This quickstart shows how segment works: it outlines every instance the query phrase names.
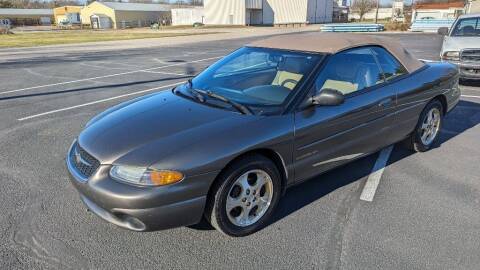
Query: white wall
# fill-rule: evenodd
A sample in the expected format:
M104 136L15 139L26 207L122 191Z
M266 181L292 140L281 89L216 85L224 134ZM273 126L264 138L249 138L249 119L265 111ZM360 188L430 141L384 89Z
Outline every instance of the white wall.
M295 23L307 23L307 12L309 0L264 0L263 5L263 19L265 24L272 24Z
M378 13L378 19L381 20L394 17L393 16L393 12L392 8L379 8ZM376 16L376 9L373 9L365 14L364 13L363 19L372 20L374 20ZM361 18L360 17L359 13L351 11L350 12L348 18L351 19L359 20Z
M467 13L480 13L480 0L474 0L476 1L472 1L469 5L468 10L467 8Z
M245 0L204 0L205 18L205 24L216 25L223 25L227 24L238 25L246 25L246 5Z
M204 23L204 16L205 18L204 12L204 8L181 8L177 9L173 9L171 10L172 16L172 25L192 25L197 22Z
M455 19L455 12L459 12L464 10L461 8L450 8L448 9L423 9L413 10L412 15L412 21L421 19L425 17L431 17L435 19Z

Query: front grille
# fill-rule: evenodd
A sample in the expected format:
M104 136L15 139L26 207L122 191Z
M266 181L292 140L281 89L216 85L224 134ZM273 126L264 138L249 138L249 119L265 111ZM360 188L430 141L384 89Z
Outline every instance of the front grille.
M468 62L480 62L480 50L474 50L468 49L470 50L463 50L461 53L461 61Z
M73 166L82 177L88 178L94 174L100 165L100 162L88 153L76 142L72 148L70 155L70 161Z

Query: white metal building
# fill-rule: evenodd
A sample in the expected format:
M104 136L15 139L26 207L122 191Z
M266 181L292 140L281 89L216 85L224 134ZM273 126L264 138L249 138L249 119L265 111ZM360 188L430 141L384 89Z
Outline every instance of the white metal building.
M202 7L195 7L191 8L176 8L171 10L172 16L172 25L192 25L195 23L201 23L205 24L205 19L204 8Z
M205 23L212 25L220 25L224 24L237 25L257 25L264 24L271 25L305 23L323 23L332 21L333 5L333 0L204 0L205 14Z
M466 13L480 13L480 0L470 0L467 5L466 9Z

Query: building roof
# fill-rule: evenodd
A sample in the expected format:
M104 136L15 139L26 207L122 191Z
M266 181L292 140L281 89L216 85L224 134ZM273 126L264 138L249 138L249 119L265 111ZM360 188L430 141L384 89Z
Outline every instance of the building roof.
M170 5L158 4L153 4L135 3L131 3L111 2L98 2L112 9L120 11L157 11L159 12L164 11L168 11L172 10Z
M464 2L447 2L443 3L422 3L416 4L414 5L414 9L440 9L459 8L464 8L465 6Z
M204 7L202 6L195 6L193 7L185 7L175 8L171 8L172 12L174 10L204 10Z
M378 45L385 48L399 60L410 73L424 66L422 62L415 58L404 48L389 38L377 36L361 34L341 33L320 33L295 34L275 36L264 40L253 42L247 46L256 47L280 49L331 54L333 54L350 48L371 45Z
M39 15L52 16L53 14L53 9L24 9L4 8L0 8L0 15Z
M84 6L61 6L63 7L58 7L53 9L55 15L63 15L67 13L79 13L83 7Z

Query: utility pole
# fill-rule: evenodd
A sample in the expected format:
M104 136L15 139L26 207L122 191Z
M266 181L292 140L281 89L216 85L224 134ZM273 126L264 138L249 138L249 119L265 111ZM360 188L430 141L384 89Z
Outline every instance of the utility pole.
M379 5L379 1L381 0L377 0L376 5L376 12L375 19L375 23L376 25L378 21L378 17Z

